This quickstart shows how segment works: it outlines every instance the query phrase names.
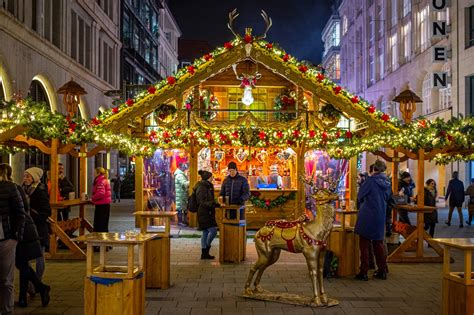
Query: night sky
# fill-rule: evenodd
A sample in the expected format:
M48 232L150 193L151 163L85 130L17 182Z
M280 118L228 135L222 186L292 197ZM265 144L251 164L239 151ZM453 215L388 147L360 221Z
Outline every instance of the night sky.
M321 38L321 32L329 18L334 0L232 0L209 1L193 0L168 0L169 6L182 32L182 39L204 40L208 41L212 47L221 46L227 41L234 37L227 27L228 13L236 7L240 14L234 23L234 30L243 35L245 27L252 27L254 35L259 35L263 32L265 24L259 12L264 9L273 21L273 25L267 34L267 41L277 43L289 53L300 60L306 60L316 64L320 63L323 50L323 44Z

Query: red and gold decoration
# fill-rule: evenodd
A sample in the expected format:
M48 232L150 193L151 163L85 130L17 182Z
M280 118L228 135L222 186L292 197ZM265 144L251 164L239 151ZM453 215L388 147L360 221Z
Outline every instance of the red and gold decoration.
M273 208L278 207L284 204L289 200L295 200L296 196L296 192L291 192L287 195L282 194L282 195L274 199L273 200L260 198L261 193L257 191L252 191L249 200L254 206L258 208L262 208L267 210L271 210Z

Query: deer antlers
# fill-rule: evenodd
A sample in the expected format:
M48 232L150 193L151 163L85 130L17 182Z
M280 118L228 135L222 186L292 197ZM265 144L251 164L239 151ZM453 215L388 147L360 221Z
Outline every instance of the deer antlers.
M261 10L261 15L265 22L266 26L264 33L260 36L255 37L255 40L258 40L266 38L266 35L269 29L271 28L272 24L272 20L264 10ZM229 29L234 35L235 36L240 39L241 37L238 33L234 31L233 27L233 23L235 19L239 16L239 13L237 13L237 9L235 9L229 13L229 21L227 25Z

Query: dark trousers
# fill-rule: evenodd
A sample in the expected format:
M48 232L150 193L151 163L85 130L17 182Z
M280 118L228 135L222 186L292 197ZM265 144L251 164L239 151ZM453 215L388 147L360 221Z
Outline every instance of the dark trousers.
M429 235L432 237L434 237L435 223L425 223L424 228L425 230L429 230Z
M68 208L64 208L60 209L57 210L57 220L60 221L65 221L69 219L69 215L70 209L68 206Z
M101 204L95 206L94 219L93 226L94 224L94 232L108 232L108 228L110 212L110 204Z
M399 220L400 222L405 223L409 225L411 225L410 218L409 220L408 212L405 210L398 210Z
M460 225L461 227L463 224L463 219L462 206L458 206L456 207L458 212ZM448 218L448 222L451 223L451 221L453 213L455 206L451 206L450 204L449 209Z
M36 292L41 292L45 286L38 277L36 273L29 264L28 261L20 261L17 265L18 270L19 268L20 283L19 300L27 300L27 293L29 282L33 284Z
M359 237L360 253L360 274L367 275L369 268L369 251L370 243L372 242L376 262L378 270L382 272L387 272L387 265L383 242L382 240L370 240L361 236Z

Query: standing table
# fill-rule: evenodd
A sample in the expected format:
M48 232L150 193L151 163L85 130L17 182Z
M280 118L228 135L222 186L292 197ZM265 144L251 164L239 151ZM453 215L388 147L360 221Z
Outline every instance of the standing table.
M149 240L155 238L156 234L132 234L128 235L125 233L103 233L95 232L90 234L77 237L74 241L87 243L86 276L84 290L84 314L91 315L144 314L145 304L144 252L144 243ZM107 260L107 252L106 250L108 246L119 247L127 247L126 265L112 265ZM96 245L100 248L98 265L94 260L93 249ZM135 247L138 246L138 262L135 262Z
M472 271L472 252L474 249L474 238L438 238L432 240L438 243L444 245L443 285L443 302L442 304L443 314L447 315L454 314L474 314L474 274ZM450 253L450 249L457 249L463 251L464 261L464 268L463 272L456 272L450 271L450 262L451 264Z
M245 260L246 256L246 230L245 207L237 205L225 205L216 209L221 213L217 214L220 233L219 236L219 262L222 263L226 262L237 263Z
M50 236L50 250L46 257L53 259L85 259L86 255L80 247L72 241L67 232L71 233L79 229L79 236L84 235L86 228L89 232L93 232L93 228L90 222L85 219L85 206L93 203L89 200L72 199L74 200L66 200L54 203L51 203L51 207L52 213L49 221L51 225L52 233ZM63 208L72 207L75 206L79 206L79 217L69 219L65 221L57 221L57 210ZM57 251L57 245L58 239L60 240L68 247L69 251L65 253L61 253Z
M339 259L339 264L337 272L338 276L348 276L358 274L359 264L359 241L358 237L354 232L354 228L350 222L346 222L348 218L352 222L356 222L351 218L357 216L358 211L354 210L345 210L337 209L336 214L340 219L341 225L334 225L328 240L329 247Z
M170 219L175 217L177 212L138 211L134 213L140 226L141 233L145 234L152 233L157 236L145 243L145 252L146 288L155 288L166 289L170 287Z
M405 240L388 258L388 262L413 262L417 263L430 262L443 262L443 250L432 238L424 229L424 213L432 212L436 207L427 206L405 205L396 205L393 207L397 210L403 209L417 214L417 221L415 230L409 234ZM427 256L424 250L424 240L431 246L437 255L438 256ZM416 246L416 253L413 257L405 254L412 246Z

